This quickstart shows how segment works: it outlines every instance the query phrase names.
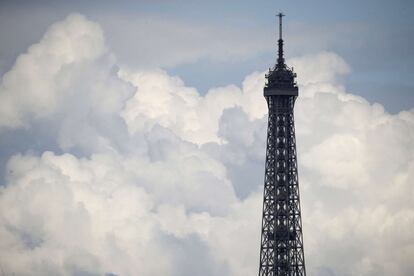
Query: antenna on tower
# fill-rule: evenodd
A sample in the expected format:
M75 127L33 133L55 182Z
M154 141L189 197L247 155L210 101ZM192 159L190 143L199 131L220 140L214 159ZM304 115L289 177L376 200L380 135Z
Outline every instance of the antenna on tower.
M279 18L279 39L282 40L282 17L285 16L283 13L279 12L277 15Z
M277 63L278 67L284 67L283 49L282 29L282 17L285 16L282 12L280 12L276 15L279 17L279 32L278 49L278 58Z

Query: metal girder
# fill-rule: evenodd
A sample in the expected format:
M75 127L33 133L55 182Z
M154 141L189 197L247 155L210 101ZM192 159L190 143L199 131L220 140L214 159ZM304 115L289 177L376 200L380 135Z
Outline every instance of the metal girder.
M259 276L306 276L303 245L300 203L297 167L295 133L293 109L296 96L278 95L266 96L269 110L266 157L263 206L261 240Z

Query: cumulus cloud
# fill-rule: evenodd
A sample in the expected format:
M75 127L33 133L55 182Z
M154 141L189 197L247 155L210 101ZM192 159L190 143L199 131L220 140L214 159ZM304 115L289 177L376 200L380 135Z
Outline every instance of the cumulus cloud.
M136 87L136 94L126 104L126 108L122 111L122 116L127 124L130 133L141 132L157 124L170 129L183 139L194 143L201 144L209 142L220 142L220 137L218 136L219 120L225 109L241 106L251 118L262 117L265 113L266 104L255 93L262 87L264 80L263 74L254 73L245 79L241 88L234 85L212 89L203 97L193 88L185 86L182 80L177 77L171 77L165 72L160 70L151 72L120 72L121 78Z
M24 120L32 116L44 116L56 110L62 92L71 82L70 78L74 76L65 74L69 66L75 66L96 58L104 52L103 43L103 34L97 24L86 24L85 19L78 15L71 15L64 23L60 22L53 25L38 44L32 45L27 52L19 57L12 69L3 76L1 86L1 126L21 126Z
M5 179L0 191L0 265L5 274L24 275L253 275L258 268L266 125L266 105L262 93L265 73L257 72L247 76L240 87L233 85L211 89L203 97L195 88L189 87L178 77L161 70L139 71L118 67L111 50L107 49L100 26L79 15L70 15L66 19L51 26L42 39L19 57L11 70L4 75L0 87L1 110L0 133L11 133L20 128L31 129L46 124L47 136L59 147L57 151L44 150L13 152L7 163ZM414 111L410 110L394 115L388 114L381 105L368 103L365 99L347 93L341 77L351 71L345 61L335 53L323 52L316 55L295 58L290 61L299 75L300 94L295 111L307 267L309 275L410 275L413 270L414 240L411 232L414 222L412 177L414 169Z

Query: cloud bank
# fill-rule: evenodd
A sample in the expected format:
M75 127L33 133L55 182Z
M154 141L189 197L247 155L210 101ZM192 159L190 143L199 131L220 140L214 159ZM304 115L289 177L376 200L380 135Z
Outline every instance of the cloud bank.
M18 135L31 135L30 141L48 140L51 144L24 144L7 157L6 173L0 192L0 268L4 275L250 275L257 273L258 264L266 130L266 107L262 92L264 72L256 72L246 77L241 86L231 85L212 89L204 96L177 77L161 70L143 71L119 67L113 53L106 45L103 32L97 24L76 13L51 26L39 42L20 55L12 69L3 76L0 87L0 133L12 141ZM299 75L300 94L295 111L296 121L306 260L309 275L411 275L413 270L414 242L412 231L414 220L412 179L414 170L414 110L389 115L380 104L370 104L363 98L347 93L340 79L351 70L344 60L333 52L323 52L316 55L295 58L289 61Z

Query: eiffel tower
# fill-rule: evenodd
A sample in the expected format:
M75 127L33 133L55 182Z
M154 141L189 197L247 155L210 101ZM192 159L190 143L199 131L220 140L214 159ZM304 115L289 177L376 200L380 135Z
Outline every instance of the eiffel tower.
M283 13L279 13L279 26L278 57L276 65L269 72L266 76L267 82L264 89L264 93L268 106L268 123L263 205L261 239L259 276L306 276L302 230L296 150L294 118L294 106L298 93L298 88L295 82L296 75L291 68L287 67L283 55L282 22Z

